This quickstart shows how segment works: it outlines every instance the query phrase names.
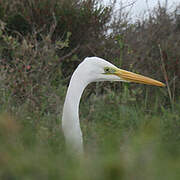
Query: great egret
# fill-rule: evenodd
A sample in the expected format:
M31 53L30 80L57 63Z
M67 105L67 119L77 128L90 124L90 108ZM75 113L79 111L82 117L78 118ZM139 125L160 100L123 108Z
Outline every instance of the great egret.
M68 149L79 154L83 154L83 141L82 134L80 126L79 117L79 107L80 99L84 89L88 84L92 82L105 81L119 81L132 82L152 85L159 86L166 86L160 82L150 78L140 75L124 70L118 68L109 62L101 58L97 57L86 57L83 62L79 64L79 65L74 72L71 78L69 86L67 92L63 109L62 122L62 128L64 133L65 139Z

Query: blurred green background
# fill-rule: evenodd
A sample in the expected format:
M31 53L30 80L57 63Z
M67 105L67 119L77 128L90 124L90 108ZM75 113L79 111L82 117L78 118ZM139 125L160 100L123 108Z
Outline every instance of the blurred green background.
M5 180L55 179L102 180L118 179L159 180L180 179L180 85L178 79L180 75L180 35L180 26L179 5L172 12L164 5L159 4L156 8L138 20L132 21L129 12L124 8L115 11L116 2L112 0L108 7L95 0L0 0L0 179ZM77 66L86 56L99 56L124 69L143 74L166 83L166 88L161 88L135 84L103 82L90 84L84 92L80 106L80 118L84 141L85 155L81 158L77 158L67 153L61 126L61 117L64 100L70 77Z

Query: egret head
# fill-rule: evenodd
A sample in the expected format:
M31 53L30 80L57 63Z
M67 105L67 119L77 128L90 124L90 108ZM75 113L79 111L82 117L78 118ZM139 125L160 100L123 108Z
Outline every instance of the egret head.
M165 86L164 84L160 82L150 78L134 73L124 70L118 68L112 64L105 60L97 57L89 57L91 58L87 58L80 64L81 68L81 72L83 72L82 76L85 75L89 77L89 82L108 81L118 81L133 82L137 83L153 85L158 86Z
M120 81L133 82L153 85L160 86L164 86L164 84L160 82L147 77L142 76L134 73L117 68L117 67L105 60L97 57L93 57L89 58L85 58L85 60L81 63L79 65L74 72L71 78L64 104L62 120L62 127L66 140L66 142L69 147L68 149L73 152L77 152L78 156L79 155L83 153L83 141L82 134L79 122L79 105L81 96L85 88L88 84L92 82L103 81Z

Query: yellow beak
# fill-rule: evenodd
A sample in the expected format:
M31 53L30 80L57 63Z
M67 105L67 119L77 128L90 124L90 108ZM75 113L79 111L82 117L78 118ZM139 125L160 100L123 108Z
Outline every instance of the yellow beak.
M115 75L116 75L122 79L126 81L138 83L152 85L159 86L163 86L161 87L165 86L165 84L159 81L155 80L151 78L150 78L134 73L124 70L120 69L117 69L115 73Z

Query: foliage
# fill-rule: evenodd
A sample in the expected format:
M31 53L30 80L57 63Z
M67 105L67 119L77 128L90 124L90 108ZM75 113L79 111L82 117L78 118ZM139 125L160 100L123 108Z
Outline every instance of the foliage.
M121 8L117 17L113 13L114 1L107 7L100 4L95 0L7 0L0 0L0 106L0 179L79 179L161 179L179 179L180 145L179 92L180 85L176 78L179 77L179 17L178 13L179 7L173 12L167 11L167 7L160 5L145 18L135 22L129 21L128 14ZM66 153L61 125L62 108L70 76L76 67L86 56L100 56L125 69L150 76L167 83L169 90L141 85L103 82L90 84L83 95L80 110L81 127L83 131L85 143L85 157L78 161Z
M56 86L56 81L57 77L61 77L61 73L60 68L59 59L56 54L56 48L60 49L65 47L68 42L62 42L56 41L55 44L51 44L51 41L48 34L45 36L41 35L42 41L37 41L37 33L33 37L29 35L25 37L19 36L14 37L7 34L5 30L1 27L1 76L5 78L1 81L5 84L4 85L11 93L12 97L16 98L17 102L23 103L26 101L32 101L36 107L37 102L39 104L42 97L43 89L45 86L47 91L53 88L53 85Z
M28 1L5 1L1 0L1 6L3 10L1 17L1 33L1 53L2 61L9 66L9 62L23 66L28 66L28 69L32 63L30 59L34 58L33 68L35 68L33 72L42 68L41 77L36 77L40 83L44 80L48 73L50 73L50 79L47 77L50 84L59 84L59 75L67 83L73 71L84 57L94 55L102 57L109 60L114 64L123 68L143 74L168 83L170 97L166 94L165 104L172 104L175 100L179 93L179 83L176 78L179 77L179 55L178 47L179 37L178 24L179 20L178 11L178 6L173 12L169 12L166 6L161 6L161 4L143 19L133 23L128 19L128 15L122 7L117 16L113 15L113 3L108 7L98 4L96 0L84 1L69 1L58 0L48 1L50 0L36 1L32 0ZM107 86L116 91L122 92L125 88L119 84L109 85ZM23 81L27 81L27 70L26 67L21 75ZM42 64L47 64L51 61L51 67L42 67ZM88 93L92 94L94 91L91 85ZM104 86L100 85L101 92L105 92ZM145 97L146 89L145 87L141 95ZM162 59L167 75L162 68L162 64ZM152 87L149 95L154 93ZM17 63L19 58L22 63ZM17 79L13 72L13 78ZM26 51L22 50L26 46ZM130 94L134 93L130 89Z
M77 63L70 59L67 61L63 61L64 57L70 57L64 55L75 53L78 53L78 57L75 59L76 61L80 58L84 58L88 54L89 56L93 54L94 44L99 43L95 46L99 46L98 45L105 33L107 28L107 24L110 20L112 7L107 7L98 4L98 1L94 0L74 0L40 0L27 0L16 0L14 1L10 0L6 1L2 0L1 6L4 10L4 15L2 20L7 23L7 28L9 29L10 33L14 33L15 30L23 35L27 35L29 32L32 36L35 31L40 32L44 35L48 34L52 27L52 21L56 18L56 24L54 24L54 29L51 36L52 43L57 40L65 40L68 32L71 32L71 35L69 44L69 48L57 52L58 56L62 58L63 70L67 70L66 66L72 66L72 68L76 67ZM75 47L75 52L73 50Z
M119 59L122 61L115 61L116 64L122 64L122 67L134 69L139 72L152 77L158 77L159 80L163 81L168 82L171 90L173 102L176 99L174 99L179 93L179 81L176 79L180 76L179 61L179 30L178 26L179 22L179 7L178 5L174 11L169 11L167 6L159 4L154 10L147 13L145 17L132 23L127 18L125 13L124 18L120 19L112 24L112 33L110 37L110 41L112 44L105 49L108 51L107 59L113 58L117 59L117 54L119 51ZM162 67L163 65L167 73L167 76ZM170 99L166 99L167 103L169 103ZM118 43L114 44L115 39ZM113 51L107 50L113 48Z
M10 1L12 0L5 1L1 0L1 6L3 11L0 28L0 40L1 44L0 49L0 62L1 66L0 73L3 78L4 85L11 93L12 97L16 98L17 102L23 103L27 101L35 107L40 105L44 96L45 89L53 93L53 88L57 88L61 83L59 82L69 79L71 73L78 64L83 57L87 55L87 50L90 46L94 47L94 40L99 43L101 37L104 36L106 25L110 18L111 7L99 6L95 0L87 1L74 1L70 0L66 1L60 0L48 0L38 1L34 0L26 1Z
M179 133L179 103L177 103L173 112L169 109L162 109L162 111L152 110L151 112L140 104L135 105L124 105L120 104L118 94L114 95L110 93L99 98L95 96L85 103L81 104L81 126L83 131L85 143L85 153L86 157L79 160L70 156L66 152L62 132L58 121L53 120L55 117L51 114L39 114L26 111L23 107L14 107L11 112L1 113L0 118L0 143L1 147L0 154L0 165L1 169L0 174L0 179L39 179L39 177L46 179L107 179L130 179L135 177L137 179L179 179L180 134ZM35 121L36 117L41 121ZM44 106L48 106L46 103Z

